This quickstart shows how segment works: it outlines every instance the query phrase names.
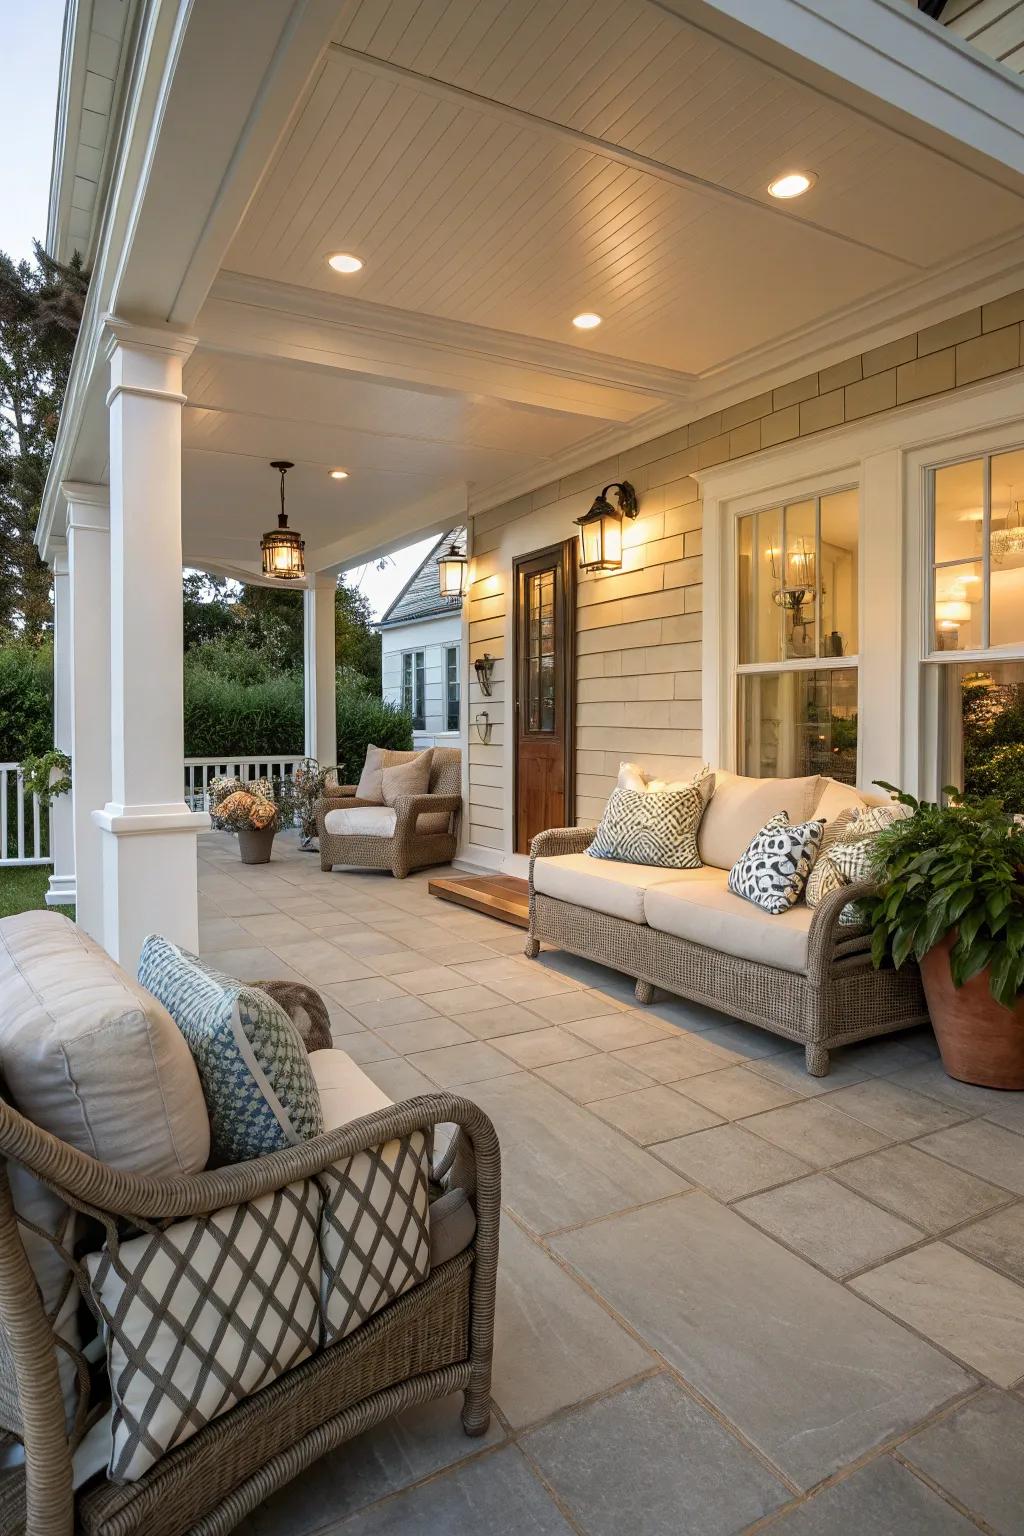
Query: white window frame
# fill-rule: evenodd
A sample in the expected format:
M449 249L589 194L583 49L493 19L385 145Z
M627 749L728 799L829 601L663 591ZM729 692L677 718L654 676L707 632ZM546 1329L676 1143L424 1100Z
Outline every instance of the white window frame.
M449 642L443 646L444 664L443 697L444 703L445 733L457 733L461 726L461 703L462 695L460 662L461 648L459 642ZM451 724L453 703L455 708L455 725ZM452 685L454 681L454 699L452 695Z
M406 709L406 664L409 663L410 681L408 686L411 705L409 712L412 718L414 730L424 731L426 726L426 707L425 652L423 648L419 648L401 652L401 690L402 708Z

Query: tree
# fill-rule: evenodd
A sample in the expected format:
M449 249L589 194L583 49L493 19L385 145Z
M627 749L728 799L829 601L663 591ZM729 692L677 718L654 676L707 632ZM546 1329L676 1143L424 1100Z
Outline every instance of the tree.
M33 538L88 284L88 276L77 253L67 265L52 259L36 241L33 261L15 262L0 252L0 637L38 644L52 626L51 578L34 545Z
M335 611L336 659L338 667L361 674L367 681L370 692L381 696L381 636L373 627L372 612L368 598L361 590L342 581L338 586Z

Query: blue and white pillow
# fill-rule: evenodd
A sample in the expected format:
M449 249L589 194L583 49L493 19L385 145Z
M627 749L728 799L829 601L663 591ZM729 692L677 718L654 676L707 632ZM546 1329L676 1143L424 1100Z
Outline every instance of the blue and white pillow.
M220 1165L257 1158L322 1134L324 1126L319 1094L301 1036L283 1009L258 987L220 974L161 936L151 935L145 940L138 968L138 981L164 1005L187 1041L199 1074L211 1125L211 1164Z
M821 819L790 826L787 812L781 811L771 818L755 836L748 847L731 869L728 880L728 890L774 915L779 915L794 905L800 897L821 846L825 825Z

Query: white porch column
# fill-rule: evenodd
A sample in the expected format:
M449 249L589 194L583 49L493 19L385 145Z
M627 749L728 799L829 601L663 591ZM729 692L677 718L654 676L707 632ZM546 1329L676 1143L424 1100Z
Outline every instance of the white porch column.
M310 575L304 598L305 755L315 759L324 767L335 768L337 761L335 610L337 577L319 571Z
M133 971L146 933L157 932L193 950L198 946L197 833L210 825L206 814L191 814L183 799L183 724L181 467L182 369L195 344L194 338L108 319L111 386L108 398L110 433L111 786L109 802L93 816L103 833L104 946L122 964Z
M102 834L93 821L93 813L105 805L110 796L110 583L109 488L105 485L81 482L64 482L61 488L67 505L67 538L69 562L70 679L70 724L72 768L72 795L78 924L98 942L104 942Z
M54 594L54 708L54 748L70 755L72 750L71 729L71 659L69 567L67 549L63 546L56 547L52 562ZM73 814L71 796L63 795L51 801L49 809L49 850L53 863L45 900L48 906L72 904L76 902Z

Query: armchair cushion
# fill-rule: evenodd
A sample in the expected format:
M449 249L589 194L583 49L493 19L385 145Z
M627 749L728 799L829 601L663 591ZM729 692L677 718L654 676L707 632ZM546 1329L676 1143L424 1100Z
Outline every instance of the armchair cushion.
M433 749L426 749L408 762L399 765L385 766L382 772L382 797L385 804L394 807L400 797L424 795L428 792L433 754Z
M247 1201L120 1241L112 1222L103 1251L86 1257L91 1293L103 1323L113 1404L110 1476L116 1481L135 1481L170 1449L195 1435L203 1426L313 1354L320 1342L319 1192L314 1181L305 1180Z
M210 1121L212 1162L229 1163L248 1160L319 1135L324 1128L320 1100L301 1035L282 1007L258 989L203 966L196 958L159 936L151 935L145 942L139 964L139 980L165 1005L187 1042L198 1069Z
M416 751L400 751L378 747L370 743L367 748L366 756L356 790L356 797L366 803L379 805L384 803L382 778L384 769L410 762L420 754Z
M336 835L367 836L389 838L394 835L396 820L396 810L387 806L358 806L353 808L337 808L328 811L324 818L324 827L329 834Z

